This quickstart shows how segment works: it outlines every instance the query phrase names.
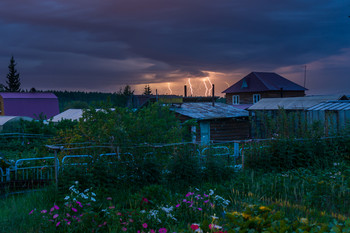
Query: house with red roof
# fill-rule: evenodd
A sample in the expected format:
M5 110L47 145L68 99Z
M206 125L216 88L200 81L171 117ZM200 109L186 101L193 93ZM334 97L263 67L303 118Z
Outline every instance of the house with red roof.
M47 93L39 92L35 93L13 92L2 92L0 95L0 116L24 116L31 117L35 119L43 118L47 119L53 117L59 113L59 109L58 100L57 96L52 93Z
M260 99L265 98L273 98L296 97L300 97L305 96L305 91L309 90L277 74L272 72L252 72L222 92L225 93L226 101L227 104L242 105L251 105L257 103Z

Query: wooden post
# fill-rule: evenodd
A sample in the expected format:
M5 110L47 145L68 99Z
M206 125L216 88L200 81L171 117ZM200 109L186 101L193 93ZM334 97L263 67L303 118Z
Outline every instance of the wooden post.
M244 170L244 162L245 164L244 157L244 147L245 143L243 141L242 146L242 150L241 154L242 158L242 170Z
M45 146L48 148L54 150L54 154L55 166L55 177L56 189L58 189L58 177L59 163L58 159L57 152L64 149L64 147L63 146L47 145Z

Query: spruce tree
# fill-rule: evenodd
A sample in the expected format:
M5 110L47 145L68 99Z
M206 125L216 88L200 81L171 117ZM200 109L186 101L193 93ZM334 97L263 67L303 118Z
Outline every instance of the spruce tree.
M20 87L21 85L19 75L15 67L18 64L16 64L13 56L12 55L8 69L9 67L9 72L7 75L7 80L6 82L7 86L5 86L5 90L11 92L19 92L21 91Z
M152 93L152 91L149 85L146 85L144 89L144 91L143 95L151 95Z

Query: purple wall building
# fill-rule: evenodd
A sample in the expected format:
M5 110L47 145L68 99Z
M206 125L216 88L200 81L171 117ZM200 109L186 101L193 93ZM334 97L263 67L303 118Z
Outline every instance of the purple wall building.
M58 99L53 93L20 93L2 92L0 95L0 115L9 116L26 116L31 117L37 119L41 116L45 117L47 119L59 114L59 110Z

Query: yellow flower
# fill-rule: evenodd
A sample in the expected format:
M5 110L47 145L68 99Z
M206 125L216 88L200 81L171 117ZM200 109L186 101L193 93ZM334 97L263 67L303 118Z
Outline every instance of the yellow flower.
M306 218L301 218L300 221L301 223L308 224L308 219Z
M265 206L261 206L258 208L262 211L271 211L271 209Z
M246 219L249 219L251 216L249 214L243 213L242 212L242 216Z

